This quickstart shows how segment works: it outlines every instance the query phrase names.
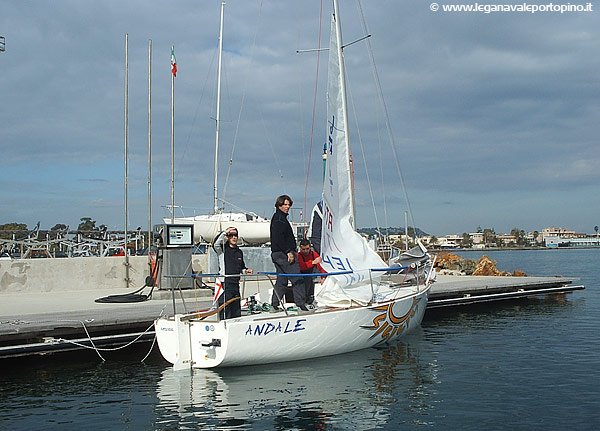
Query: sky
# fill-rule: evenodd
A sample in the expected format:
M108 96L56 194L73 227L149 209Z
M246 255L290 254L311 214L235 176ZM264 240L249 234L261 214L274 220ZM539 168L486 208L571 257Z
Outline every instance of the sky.
M410 208L414 223L425 232L439 236L493 228L498 234L517 228L530 232L548 227L563 227L590 234L600 222L600 3L587 12L444 12L440 1L437 12L429 1L343 0L339 9L345 45L371 34L370 38L346 47L350 134L355 167L357 226L404 226L404 213ZM220 1L4 0L0 14L0 33L7 47L0 55L0 224L16 222L48 229L61 222L75 229L83 216L116 230L124 226L125 37L128 33L128 229L148 226L148 52L152 40L152 201L152 224L169 215L171 166L171 45L175 47L178 71L175 81L175 202L187 216L212 211L217 61ZM270 218L276 196L285 193L293 197L296 221L305 205L311 208L320 196L322 184L322 148L326 135L327 51L297 54L297 50L328 47L331 1L229 0L225 6L218 191L221 198L247 211ZM409 201L407 206L394 153L399 162ZM377 76L387 110L379 102ZM392 140L384 123L387 112Z

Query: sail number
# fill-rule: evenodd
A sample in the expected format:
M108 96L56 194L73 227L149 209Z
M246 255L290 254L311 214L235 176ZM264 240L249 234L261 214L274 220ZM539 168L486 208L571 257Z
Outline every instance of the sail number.
M322 258L322 262L327 264L335 271L352 271L353 269L350 263L349 258L343 258L336 256L332 256L325 254Z
M324 201L323 207L323 219L325 223L325 227L327 231L332 232L333 232L333 215L326 201Z
M328 139L328 146L329 154L333 155L333 133L335 130L335 115L332 115L332 119L330 123Z

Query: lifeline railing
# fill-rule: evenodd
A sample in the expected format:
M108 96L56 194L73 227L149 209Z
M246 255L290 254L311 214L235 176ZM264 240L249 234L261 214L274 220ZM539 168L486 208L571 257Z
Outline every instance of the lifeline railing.
M256 278L259 282L258 278L265 275L270 282L272 287L274 288L276 278L280 276L293 278L300 277L323 277L345 275L368 271L371 288L371 303L375 295L372 272L391 272L405 270L412 270L416 269L417 292L420 291L419 277L418 268L429 266L430 270L425 281L424 285L427 286L433 271L433 266L435 261L435 257L428 265L407 266L403 266L376 268L372 268L361 270L351 270L320 273L295 273L289 274L272 271L261 271L251 274L244 273L240 274L201 273L196 274L170 275L163 275L167 278L218 278L231 278L235 277L244 281L242 288L242 298L245 290L245 282L247 278ZM176 287L172 287L173 299L173 312L176 313L175 296L175 291ZM274 291L280 302L283 303L282 298L281 299L275 290ZM288 311L284 306L283 310L288 316ZM213 299L213 308L217 305ZM180 292L182 300L181 288L177 288ZM409 272L407 271L405 275L404 281ZM185 302L183 300L185 309Z

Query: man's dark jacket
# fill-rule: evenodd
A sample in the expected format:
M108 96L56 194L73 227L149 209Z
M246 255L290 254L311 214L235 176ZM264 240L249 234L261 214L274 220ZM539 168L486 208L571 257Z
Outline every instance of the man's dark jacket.
M296 243L292 228L287 218L287 214L286 214L278 208L275 212L271 220L270 228L271 252L282 252L286 254L291 251L296 252Z

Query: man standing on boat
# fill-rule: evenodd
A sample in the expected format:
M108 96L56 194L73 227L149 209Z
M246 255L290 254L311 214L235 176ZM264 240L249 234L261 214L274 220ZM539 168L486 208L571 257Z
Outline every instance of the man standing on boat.
M240 298L240 294L239 285L240 277L235 275L243 273L252 274L254 270L246 268L243 257L243 251L237 246L238 238L238 232L235 227L231 227L220 233L212 246L219 258L219 264L220 272L225 274L224 293L219 297L218 301L219 305L224 303L233 298ZM238 299L226 306L224 312L221 312L221 318L228 319L241 316L241 299Z
M271 220L270 228L271 254L272 260L278 274L271 302L274 310L278 310L282 299L284 298L289 278L292 283L292 287L295 304L302 310L307 311L305 289L304 283L301 277L288 277L281 274L300 274L300 269L296 252L296 240L291 226L287 218L290 208L293 203L292 199L287 195L282 195L277 198L275 205L276 210Z

